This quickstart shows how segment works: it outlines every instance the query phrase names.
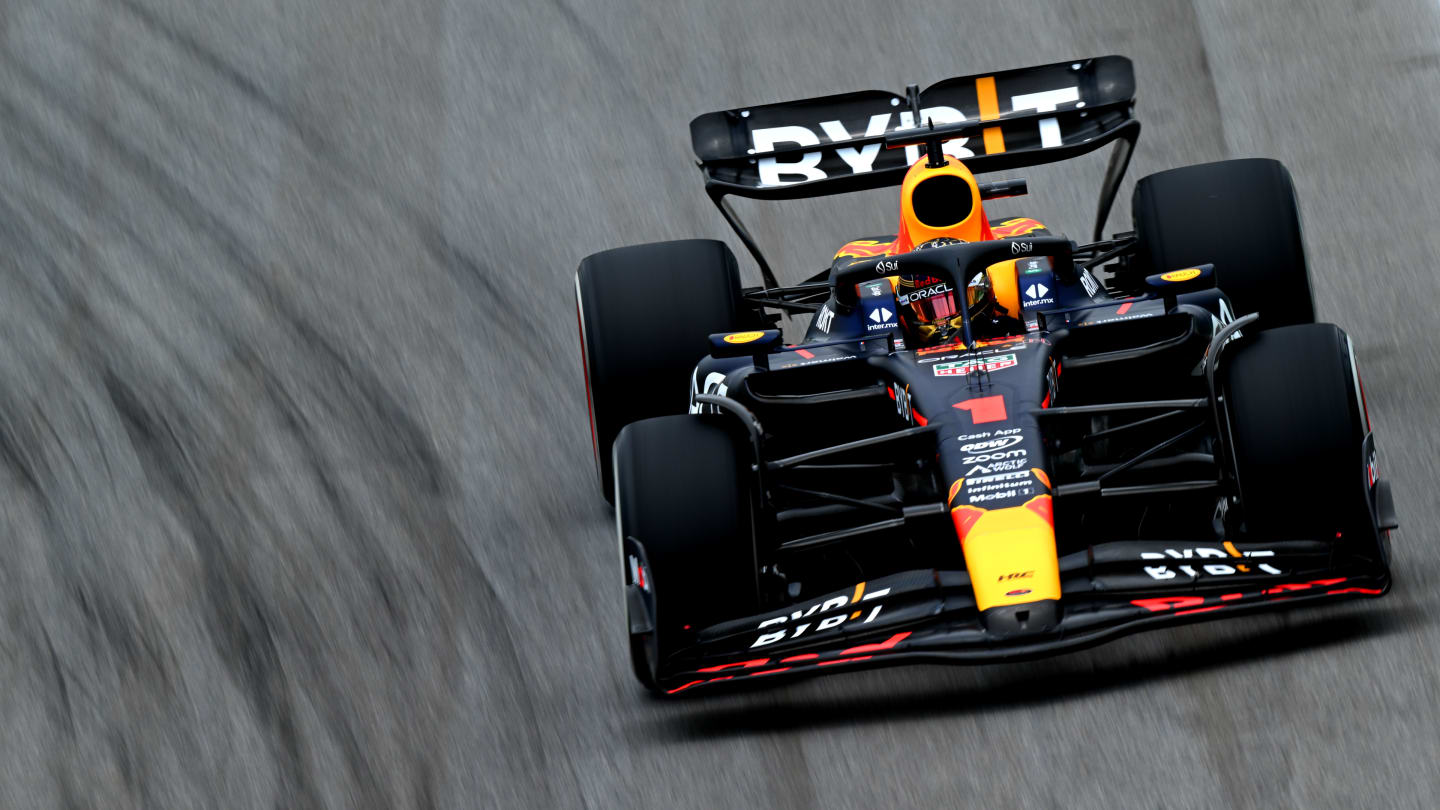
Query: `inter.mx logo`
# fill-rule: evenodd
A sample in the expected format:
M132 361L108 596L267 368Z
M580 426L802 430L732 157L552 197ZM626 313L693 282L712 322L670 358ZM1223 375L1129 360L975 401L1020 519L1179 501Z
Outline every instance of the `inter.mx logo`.
M934 376L961 376L969 374L977 370L991 372L1017 366L1016 354L1005 354L984 358L967 359L957 362L936 364L934 368Z

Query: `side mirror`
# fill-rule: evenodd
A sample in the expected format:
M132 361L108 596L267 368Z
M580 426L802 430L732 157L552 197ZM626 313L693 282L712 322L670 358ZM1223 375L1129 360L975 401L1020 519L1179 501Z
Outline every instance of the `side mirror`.
M780 330L771 329L753 331L711 334L709 337L712 356L717 358L751 356L770 353L780 345L781 334Z
M1146 286L1160 294L1168 310L1176 306L1178 294L1210 288L1214 286L1213 264L1209 263L1150 275L1145 278Z

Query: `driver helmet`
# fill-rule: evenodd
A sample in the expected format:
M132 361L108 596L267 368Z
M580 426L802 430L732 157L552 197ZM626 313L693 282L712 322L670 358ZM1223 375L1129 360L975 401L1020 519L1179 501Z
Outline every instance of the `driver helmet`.
M964 329L964 313L960 308L960 301L949 283L941 279L923 276L900 276L895 283L896 303L907 331L920 346L930 346L962 338ZM987 272L981 271L968 281L963 298L964 306L968 309L973 331L992 321L995 315L996 297ZM946 244L954 244L960 240L942 238L923 243L915 249L921 250Z

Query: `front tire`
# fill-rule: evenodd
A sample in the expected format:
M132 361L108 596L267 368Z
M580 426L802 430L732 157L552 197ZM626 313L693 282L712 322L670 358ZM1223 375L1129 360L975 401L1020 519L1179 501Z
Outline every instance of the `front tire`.
M1315 313L1295 192L1289 173L1280 162L1268 159L1240 159L1183 167L1150 175L1138 181L1133 198L1133 220L1139 239L1128 283L1138 287L1143 276L1213 262L1217 287L1229 297L1237 317L1259 311L1261 329L1314 322Z
M1332 324L1308 324L1264 331L1227 350L1221 358L1222 384L1231 448L1247 534L1266 539L1303 539L1366 538L1373 535L1364 476L1363 441L1368 432L1348 336Z
M656 676L666 658L702 628L730 618L754 614L758 610L757 575L750 489L749 450L721 415L705 416L688 414L643 420L624 427L615 443L616 514L629 612L631 657L636 676L647 688L654 689Z

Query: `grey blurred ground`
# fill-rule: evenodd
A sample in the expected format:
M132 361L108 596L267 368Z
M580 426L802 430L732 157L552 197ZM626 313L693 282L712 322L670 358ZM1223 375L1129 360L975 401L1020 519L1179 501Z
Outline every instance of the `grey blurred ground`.
M1440 191L1440 8L1429 2L1005 2L943 8L930 3L502 3L497 0L5 0L0 3L0 772L0 806L29 807L1100 807L1435 807L1440 786L1434 532L1440 355L1430 340L1440 288L1435 217ZM1357 338L1373 416L1405 528L1395 547L1400 583L1388 600L1152 634L1043 664L972 669L919 668L857 674L672 706L643 699L625 666L609 514L594 491L569 279L582 255L614 245L691 236L727 237L689 162L687 120L703 110L911 82L1114 51L1135 58L1145 132L1130 175L1227 156L1274 156L1289 163L1302 195L1320 310ZM851 200L750 207L785 279L808 276L844 238L891 224L894 198L875 192ZM1078 237L1088 230L1101 159L1030 172L1032 196L998 209L1031 213Z

